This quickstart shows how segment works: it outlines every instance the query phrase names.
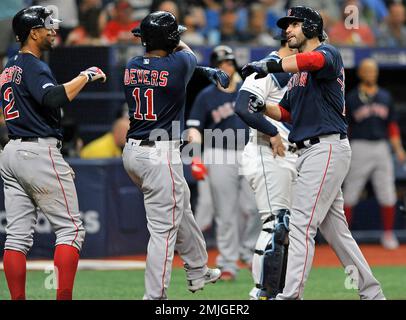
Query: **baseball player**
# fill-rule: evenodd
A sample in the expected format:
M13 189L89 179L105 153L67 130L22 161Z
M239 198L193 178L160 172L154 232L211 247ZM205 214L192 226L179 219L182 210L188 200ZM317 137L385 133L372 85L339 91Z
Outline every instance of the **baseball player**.
M271 104L277 104L282 98L287 89L287 85L291 74L285 73L278 74L268 74L265 78L255 79L255 74L248 76L241 87L236 103L236 112L250 127L250 140L245 147L241 163L243 172L255 193L256 201L263 225L262 231L257 241L252 267L252 273L255 285L250 294L250 299L265 299L274 298L283 288L286 269L288 234L289 229L284 224L290 216L292 184L296 178L296 170L295 165L297 158L295 145L288 141L291 125L286 123L276 121L261 114L253 114L248 112L248 106L250 99L264 101ZM297 51L288 47L285 31L279 36L274 38L282 41L280 49L269 54L266 59L280 59ZM277 240L281 238L281 244Z
M361 61L358 71L358 75L361 81L358 87L352 90L346 98L347 116L349 123L349 132L351 141L352 157L349 172L344 182L343 191L344 195L345 211L348 223L351 224L352 216L352 208L358 203L360 195L368 179L370 178L381 209L384 231L381 238L382 245L388 249L396 249L399 245L398 241L393 232L395 213L396 195L394 171L390 146L391 144L399 162L404 163L406 155L402 145L399 128L396 121L396 116L392 98L389 92L379 87L377 83L379 73L377 63L372 59L368 58Z
M26 255L33 243L33 233L37 218L37 207L45 214L56 234L54 262L58 277L57 299L72 299L72 290L80 252L85 234L84 228L80 217L72 169L64 160L60 152L62 138L61 125L61 107L72 101L88 82L99 80L105 82L106 75L97 67L89 68L67 83L58 85L50 69L40 58L43 52L52 48L56 37L55 27L59 21L51 17L52 12L41 6L32 6L19 11L13 18L12 25L17 41L21 43L21 50L8 61L0 80L2 105L10 140L1 154L1 176L4 182L5 205L7 221L5 247L3 261L5 274L12 299L25 299Z
M346 135L347 127L344 112L345 101L344 97L345 85L344 67L341 56L335 47L323 43L323 20L318 12L308 7L299 6L288 9L287 16L277 20L277 26L286 31L289 47L298 49L299 53L278 60L260 61L247 64L242 71L245 76L257 72L256 77L265 77L268 73L289 72L295 73L289 81L287 91L278 105L264 104L267 115L277 120L292 122L292 129L289 135L289 141L294 142L299 150L299 156L296 165L298 176L293 188L289 238L289 246L285 286L282 293L277 295L276 299L302 299L305 284L310 271L314 254L316 233L318 228L336 253L344 267L356 267L360 299L385 299L379 283L374 277L368 264L348 228L343 209L344 204L341 187L350 165L351 149ZM260 103L249 105L252 111L262 110Z
M201 91L197 96L192 107L189 119L187 121L189 140L195 143L202 143L202 133L207 131L214 135L214 139L204 134L204 163L207 167L207 178L210 186L214 210L214 218L216 225L216 241L219 252L216 261L222 271L221 280L235 280L238 268L237 263L240 257L240 248L242 240L239 234L240 195L243 195L248 217L247 227L253 230L250 235L251 240L251 247L246 248L248 252L244 254L246 262L251 263L256 239L259 231L259 221L253 193L246 179L239 172L238 160L242 152L248 132L248 128L234 112L234 106L241 83L241 78L237 72L235 57L231 47L221 45L214 48L211 56L211 65L225 71L231 78L230 85L226 90L218 85L210 85ZM196 178L202 171L196 172L196 160L200 164L201 160L194 159L192 166L192 173ZM238 141L239 131L243 133L242 140ZM225 134L234 133L230 137Z
M141 41L146 50L145 55L132 58L126 66L124 78L124 90L129 109L130 126L123 154L124 167L132 180L142 190L150 235L148 247L145 277L145 290L144 299L167 299L167 289L169 285L175 247L183 259L188 281L188 289L193 292L203 288L206 283L215 282L220 276L220 270L207 268L207 254L204 238L195 221L190 206L190 192L183 174L183 166L180 155L181 134L184 124L184 112L186 87L196 67L196 57L190 48L180 40L180 35L186 28L178 24L173 14L163 11L156 11L143 18L139 29L132 30L135 36L141 37ZM227 86L229 81L227 75L214 69L200 68L200 72L207 74L212 79L217 79Z

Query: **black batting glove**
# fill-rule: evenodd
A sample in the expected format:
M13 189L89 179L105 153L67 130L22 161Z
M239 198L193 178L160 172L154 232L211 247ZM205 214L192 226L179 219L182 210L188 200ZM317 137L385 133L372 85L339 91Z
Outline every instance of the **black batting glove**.
M251 74L256 73L255 79L263 78L267 76L268 73L267 62L262 60L260 61L255 61L247 64L242 68L241 72L244 79L251 75Z
M230 83L230 78L227 73L219 69L215 69L215 73L213 75L215 85L216 84L220 84L220 86L227 89ZM210 80L213 82L211 79Z
M261 98L256 95L250 95L249 98L248 109L250 113L258 113L264 111L266 106L265 101Z
M196 66L196 71L207 77L214 85L220 84L221 87L226 88L228 87L230 82L230 78L225 72L221 70L216 68L204 67L198 66L197 68Z

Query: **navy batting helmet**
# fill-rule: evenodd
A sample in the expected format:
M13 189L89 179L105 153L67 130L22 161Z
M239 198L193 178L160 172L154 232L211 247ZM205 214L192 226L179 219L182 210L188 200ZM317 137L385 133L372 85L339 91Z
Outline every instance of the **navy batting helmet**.
M14 17L12 23L13 30L17 41L23 43L27 38L29 34L31 29L40 28L45 28L50 29L55 27L62 20L55 19L51 17L53 12L47 8L42 6L33 6L20 10Z
M216 47L215 47L212 52L210 56L210 65L213 67L218 67L221 62L227 60L232 60L234 64L237 69L237 66L234 53L232 48L228 46L224 45L220 45Z
M147 51L161 49L170 52L178 46L181 33L186 32L186 27L178 24L175 17L172 13L164 11L157 11L150 14L143 19L139 28L132 29L133 36L140 36L141 38L142 45L145 46Z
M288 28L289 24L295 21L303 22L302 29L303 33L306 38L310 39L316 37L318 37L320 41L323 41L323 20L320 14L315 10L309 7L301 6L291 7L287 12L287 16L280 18L277 22L278 27L285 30Z

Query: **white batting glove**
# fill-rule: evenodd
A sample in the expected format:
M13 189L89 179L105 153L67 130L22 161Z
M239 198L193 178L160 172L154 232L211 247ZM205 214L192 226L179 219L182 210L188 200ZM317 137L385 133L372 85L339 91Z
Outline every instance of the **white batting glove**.
M100 68L93 66L81 72L80 71L80 75L84 75L88 78L87 82L91 82L99 80L103 83L105 82L107 78L103 71Z

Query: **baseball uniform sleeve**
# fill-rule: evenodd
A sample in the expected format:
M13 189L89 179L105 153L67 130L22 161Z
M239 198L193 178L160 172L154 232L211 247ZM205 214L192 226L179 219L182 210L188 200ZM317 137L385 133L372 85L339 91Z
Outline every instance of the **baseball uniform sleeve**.
M191 128L192 127L196 128L201 131L203 131L205 127L206 121L206 113L207 97L208 97L205 93L206 90L204 90L199 93L194 102L191 110L189 118L186 122L187 127Z
M264 101L266 101L271 84L271 76L269 75L266 77L258 79L255 79L255 77L256 73L249 75L245 80L241 88L239 89L242 90L247 91L259 97Z
M240 90L236 102L235 106L235 110L238 116L249 126L260 131L261 132L271 136L275 136L278 132L277 128L268 121L267 121L262 113L249 113L248 108L249 98L252 93L245 90Z
M176 58L174 59L179 59L180 63L185 69L185 75L186 83L187 81L188 83L192 76L197 64L197 59L194 53L188 50L184 49L176 52L172 55Z
M34 63L29 66L30 69L28 73L26 69L25 71L26 75L24 79L27 89L34 98L36 102L42 105L43 103L43 99L46 93L50 90L57 85L57 83L50 70L46 65L42 65L38 63Z
M322 53L325 59L325 61L324 66L320 69L314 72L314 75L315 73L317 79L335 79L339 76L340 72L340 67L338 63L337 62L337 55L339 55L339 52L334 47L327 45L322 45L320 46L313 51L316 51Z

